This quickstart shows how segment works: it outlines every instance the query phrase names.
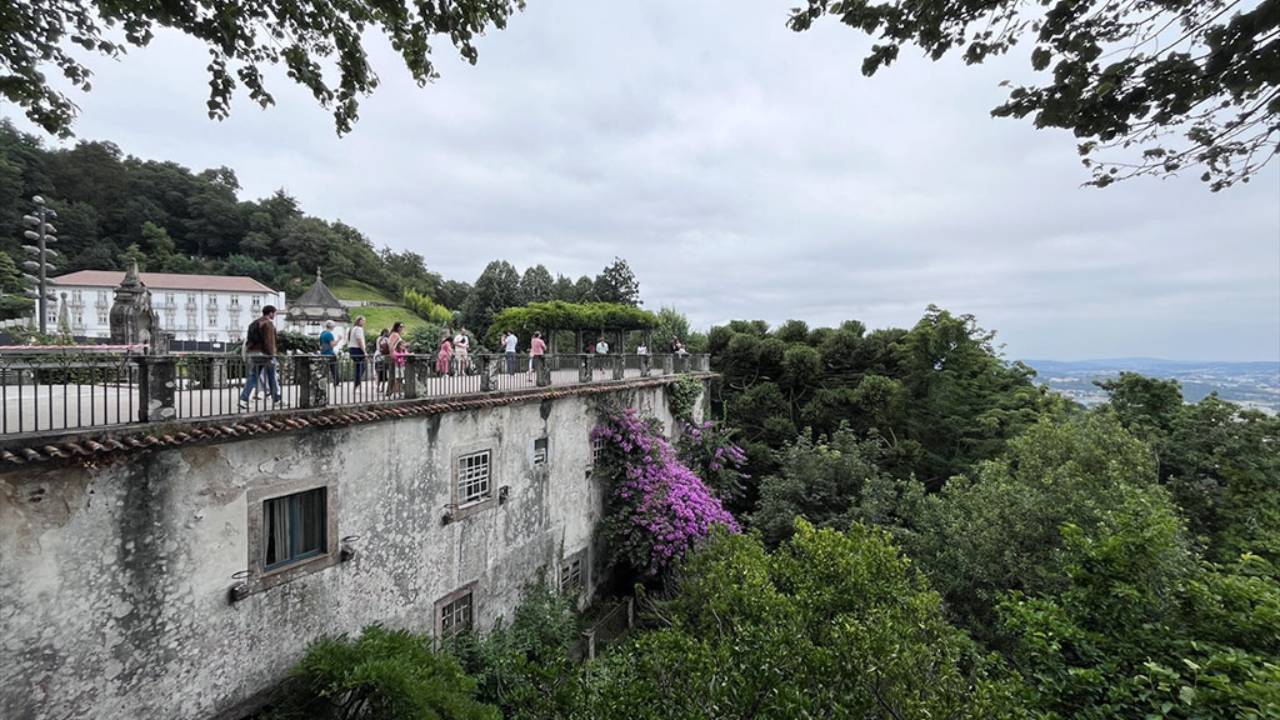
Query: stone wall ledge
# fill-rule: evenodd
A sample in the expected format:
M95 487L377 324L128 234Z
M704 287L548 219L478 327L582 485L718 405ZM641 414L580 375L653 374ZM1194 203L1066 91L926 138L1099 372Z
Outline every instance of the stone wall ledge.
M0 439L0 463L13 467L36 463L92 464L111 461L117 457L153 450L315 429L346 426L568 397L606 394L625 390L670 385L685 376L705 380L716 376L708 371L508 391L497 391L453 397L382 401L365 405L342 405L311 409L290 409L273 412L228 415L167 422L143 423L61 432L46 432L11 435Z

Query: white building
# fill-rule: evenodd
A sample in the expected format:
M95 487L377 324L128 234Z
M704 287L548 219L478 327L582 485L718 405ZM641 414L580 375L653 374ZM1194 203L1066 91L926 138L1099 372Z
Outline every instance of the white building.
M138 277L151 293L153 310L157 313L163 330L172 334L178 343L204 343L219 344L241 340L250 321L259 316L265 304L278 308L277 327L285 311L285 295L249 277L152 273L142 272ZM49 304L50 328L56 327L58 310L65 294L72 334L78 337L110 338L109 314L114 298L114 291L124 278L124 271L83 270L54 278L58 302Z

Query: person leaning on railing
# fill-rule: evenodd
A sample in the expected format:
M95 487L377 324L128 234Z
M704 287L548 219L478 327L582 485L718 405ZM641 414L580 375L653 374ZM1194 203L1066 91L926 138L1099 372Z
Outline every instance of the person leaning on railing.
M276 359L277 347L274 321L277 309L273 306L268 305L263 308L263 315L250 324L246 334L245 348L246 356L246 381L240 393L239 408L243 411L249 408L249 399L261 376L265 376L265 381L276 405L282 405L281 393L276 374Z

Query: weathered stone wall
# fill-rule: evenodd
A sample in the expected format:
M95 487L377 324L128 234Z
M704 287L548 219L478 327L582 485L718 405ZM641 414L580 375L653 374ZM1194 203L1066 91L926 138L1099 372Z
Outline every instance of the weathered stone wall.
M430 632L437 600L473 581L477 625L485 629L516 606L521 587L543 575L554 583L561 559L591 545L602 510L602 483L590 477L590 432L601 396L638 406L672 426L662 387L648 387L589 398L577 396L323 430L315 430L131 455L97 467L19 468L0 476L0 718L34 720L67 717L201 719L228 713L279 680L312 640L328 634L353 633L372 622ZM261 517L260 497L278 488L318 483L329 483L338 537L359 535L356 557L254 592L232 604L227 592L251 563L250 517ZM495 496L506 486L506 500L444 525L441 519L451 501L452 461L458 451L480 446L493 448ZM549 461L545 467L533 467L534 439L548 437Z

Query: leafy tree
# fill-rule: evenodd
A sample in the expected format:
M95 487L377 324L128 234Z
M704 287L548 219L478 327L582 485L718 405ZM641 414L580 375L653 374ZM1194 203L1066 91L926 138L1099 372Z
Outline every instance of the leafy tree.
M663 626L642 635L588 670L585 704L574 717L664 719L851 717L856 718L996 718L1017 716L1016 686L997 663L977 652L969 640L945 621L941 603L882 533L857 525L847 533L816 529L800 520L793 537L773 553L768 553L757 538L719 533L683 565L672 600L659 603L654 615Z
M899 504L898 495L905 490L919 495L919 484L909 486L896 481L880 469L878 463L885 451L876 441L859 439L848 427L841 427L829 437L821 436L815 441L802 434L781 453L779 472L763 479L760 484L758 509L750 516L750 525L759 530L768 547L775 546L789 538L794 530L794 518L801 517L816 526L846 529L856 522L884 525L892 525Z
M8 253L0 251L0 320L7 320L31 316L34 303L32 299L23 295L27 284L24 280L21 272Z
M1280 476L1280 420L1224 401L1212 395L1193 405L1185 405L1177 381L1147 378L1133 373L1123 373L1116 379L1098 383L1111 396L1107 407L1128 430L1150 443L1161 481L1169 488L1194 532L1201 539L1209 557L1222 562L1232 562L1245 552L1259 554L1280 568L1280 488L1274 480Z
M995 609L1002 595L1013 591L1046 596L1066 590L1067 571L1062 554L1067 543L1066 526L1091 534L1116 527L1118 507L1172 508L1166 492L1158 485L1153 460L1145 445L1125 431L1115 420L1099 414L1064 424L1045 419L1011 442L1005 456L978 464L970 475L957 478L922 503L904 539L905 548L947 600L949 609L982 639L995 637ZM1188 564L1186 536L1170 537L1160 556L1147 557L1151 572L1181 573ZM1151 514L1152 532L1165 532L1166 517Z
M558 274L555 279L552 290L552 299L565 302L577 302L578 300L573 280L566 276Z
M519 305L519 292L520 276L517 270L509 262L496 260L489 263L476 281L462 308L465 323L481 337L485 335L495 315L506 308Z
M641 304L638 282L626 261L620 258L615 258L612 264L605 267L595 279L593 284L594 292L593 301L625 304L635 306Z
M501 621L486 635L465 634L450 647L468 673L477 681L479 700L497 706L506 720L540 720L568 716L579 705L581 689L577 669L569 658L578 637L579 622L570 599L555 592L543 583L525 589L511 623L507 625Z
M583 275L575 282L571 302L580 303L593 302L598 301L595 284L590 277Z
M141 227L142 246L149 256L160 258L170 256L175 252L176 244L166 229L147 220Z
M371 624L354 640L343 637L321 640L313 644L292 672L283 703L273 716L282 720L294 718L348 720L375 718L390 720L416 720L420 718L448 718L452 720L499 720L498 709L475 700L476 684L452 657L432 650L432 639L402 630L393 631Z
M132 263L137 263L139 271L147 271L147 262L148 256L142 250L137 243L131 243L125 251L122 258L122 264L127 268Z
M664 306L657 312L657 323L652 332L652 345L649 349L651 353L665 353L670 351L674 340L686 342L690 335L688 319L681 313L673 307Z
M554 282L550 273L544 265L541 264L527 268L520 280L519 293L523 304L538 302L545 302L554 300Z
M438 302L448 308L462 308L472 289L469 283L453 280L444 280L433 298Z
M1094 174L1091 184L1101 187L1137 175L1165 175L1195 165L1214 191L1250 178L1280 151L1274 137L1280 130L1280 77L1273 71L1280 58L1280 15L1274 2L1265 0L1237 10L1236 2L1192 2L1140 5L1092 0L1067 4L1026 5L1008 0L977 5L933 0L922 3L899 0L838 2L812 0L794 10L788 24L796 31L806 30L823 15L836 15L843 24L877 37L861 68L868 77L895 60L904 45L916 45L936 61L952 49L963 48L964 61L972 65L1007 52L1020 40L1031 41L1030 65L1036 72L1053 71L1038 84L1014 86L1006 102L992 111L995 116L1023 118L1031 114L1037 127L1067 128L1082 140L1079 151ZM1109 151L1131 147L1143 149L1139 157L1111 160Z
M264 81L269 68L282 64L290 77L310 91L319 104L333 113L338 133L349 132L358 114L359 98L370 93L379 83L362 44L369 30L376 29L390 40L419 86L437 78L431 57L433 36L447 38L468 62L476 62L475 36L491 26L502 29L513 12L523 7L521 0L457 0L451 3L389 4L358 2L341 4L296 0L270 5L243 3L229 5L200 0L179 10L142 2L67 4L46 0L34 0L14 6L0 17L0 34L12 41L0 46L0 63L6 67L7 81L0 85L0 93L50 134L69 135L77 106L45 76L50 69L80 90L89 91L91 72L76 55L72 46L116 58L133 46L147 46L158 26L179 31L207 45L210 53L208 110L211 118L226 118L237 84L244 85L250 99L264 107L275 102Z

